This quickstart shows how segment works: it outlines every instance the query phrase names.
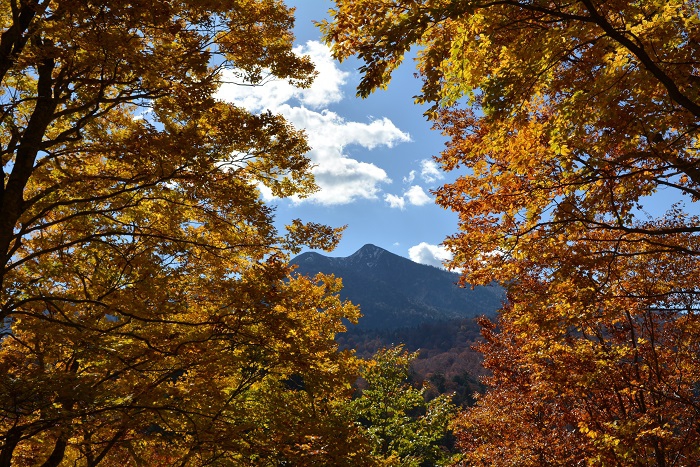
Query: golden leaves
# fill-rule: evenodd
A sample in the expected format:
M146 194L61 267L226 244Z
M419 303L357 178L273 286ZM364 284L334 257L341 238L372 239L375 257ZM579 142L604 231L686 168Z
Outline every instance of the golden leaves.
M343 319L357 320L357 308L337 298L339 284L334 278L291 278L287 254L304 244L330 249L337 243L341 229L295 221L286 237L275 230L271 209L259 198L259 183L278 196L306 196L314 190L304 135L276 114L254 114L214 99L221 66L234 66L254 81L264 72L306 86L314 74L309 59L292 53L291 10L278 0L241 1L46 3L46 11L29 2L4 10L0 64L3 115L2 162L5 176L0 194L0 317L3 321L0 362L5 378L0 386L0 463L73 462L86 465L248 463L291 462L363 455L361 450L340 442L332 449L323 448L335 434L355 435L336 405L347 398L356 364L351 354L338 352L333 336L344 330ZM300 377L307 389L295 392L285 382ZM299 415L292 438L288 421Z
M457 179L438 190L437 202L459 213L459 232L445 242L456 255L451 265L464 271L464 283L502 282L509 290L509 303L502 311L498 331L486 329L486 366L493 370L492 390L457 422L467 461L479 465L574 465L578 463L693 462L700 444L691 422L697 403L698 360L687 345L697 346L697 340L689 337L698 307L698 220L692 204L698 200L700 178L695 170L700 106L695 78L698 67L698 10L690 2L583 2L501 2L479 5L469 2L383 2L371 12L368 5L340 1L332 23L323 26L339 57L356 54L364 63L360 94L387 83L393 58L402 56L413 45L421 46L417 68L425 83L418 100L434 104L428 115L450 140L439 159L444 169L456 171ZM663 190L670 203L655 195Z

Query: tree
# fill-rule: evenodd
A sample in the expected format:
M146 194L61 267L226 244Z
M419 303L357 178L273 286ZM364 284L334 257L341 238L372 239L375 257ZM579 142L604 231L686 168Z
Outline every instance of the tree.
M696 1L474 1L430 0L373 2L337 0L332 22L321 25L340 59L356 53L363 61L360 96L388 84L391 74L412 46L418 45L417 68L425 83L417 100L432 105L426 114L450 140L438 159L445 170L456 171L456 180L437 190L437 202L458 212L461 230L444 242L455 255L450 265L464 269L463 283L484 284L496 280L508 288L509 305L501 311L497 329L487 331L486 365L492 369L494 388L458 421L464 440L475 453L501 449L500 465L541 465L544 461L505 446L524 446L533 426L540 422L542 439L558 439L545 464L599 463L606 465L686 465L699 457L700 437L696 422L700 413L698 344L698 265L700 221L696 209L700 186L698 163L700 111L700 13ZM571 440L566 450L560 443Z
M341 230L294 221L283 236L273 227L273 211L262 202L257 188L262 183L278 196L307 195L314 190L304 135L270 112L257 115L215 99L221 69L233 67L244 85L257 85L270 76L307 86L314 75L310 60L292 53L292 11L279 0L155 2L7 0L0 13L0 152L2 159L0 201L0 465L240 465L334 463L336 459L363 455L361 444L329 442L341 434L352 440L356 430L337 407L349 396L356 365L351 355L338 352L333 337L344 329L342 319L356 320L357 309L337 297L339 282L331 277L289 278L288 254L304 245L332 249ZM292 438L284 414L293 409L298 425ZM303 391L285 384L291 377L304 381Z
M371 360L366 361L361 372L364 383L360 396L350 402L350 411L369 439L372 452L378 460L379 465L397 466L445 465L449 460L449 454L439 446L448 433L447 427L455 412L455 408L447 395L441 395L426 403L425 396L426 387L417 390L407 382L411 362L417 357L417 353L409 353L403 350L403 345L391 348L380 349Z

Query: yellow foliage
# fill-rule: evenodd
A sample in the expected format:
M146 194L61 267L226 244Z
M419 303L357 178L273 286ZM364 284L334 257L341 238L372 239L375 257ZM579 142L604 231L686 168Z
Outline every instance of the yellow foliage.
M348 398L356 366L353 355L339 352L333 337L344 330L342 319L357 319L357 308L338 299L339 281L321 276L314 279L289 278L288 253L307 245L331 249L338 241L341 229L296 221L285 236L274 229L272 211L258 196L261 183L278 196L307 195L315 190L304 137L278 114L255 114L215 99L222 68L234 68L243 81L256 85L269 74L301 86L309 85L315 73L309 59L293 53L292 12L281 0L186 0L178 2L105 0L101 1L4 1L0 10L0 144L3 170L0 179L0 451L0 465L267 465L280 463L342 465L363 458L363 443L339 443L339 435L352 440L355 432L336 405Z

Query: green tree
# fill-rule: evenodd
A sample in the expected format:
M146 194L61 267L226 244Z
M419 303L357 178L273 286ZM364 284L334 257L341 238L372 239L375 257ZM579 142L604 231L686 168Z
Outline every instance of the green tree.
M257 115L215 99L222 68L234 68L243 84L258 85L269 75L306 87L315 75L309 59L292 53L293 12L280 0L169 1L5 0L0 3L0 312L0 465L268 465L275 462L328 464L363 453L360 444L331 441L342 434L352 441L355 428L336 407L349 397L356 365L351 355L338 352L333 336L344 329L342 319L355 320L358 310L337 298L339 282L331 278L289 278L288 254L304 244L329 249L337 242L340 230L295 220L282 235L273 226L273 211L261 201L258 186L265 185L278 196L307 195L314 190L304 135L270 112ZM283 383L295 374L306 382L304 391L293 390ZM299 423L292 438L284 414L292 409Z
M421 0L403 1L337 0L332 22L322 25L339 59L355 54L364 61L360 95L388 84L391 74L411 48L417 45L417 66L424 83L418 101L431 104L428 116L450 141L438 159L445 170L455 171L455 181L437 190L437 202L459 213L459 232L444 242L454 254L452 266L462 268L464 283L483 284L496 280L508 287L509 305L502 310L497 329L487 329L486 365L493 370L492 390L458 421L467 460L478 465L689 465L700 456L699 346L700 220L697 214L700 186L698 159L700 147L700 10L696 1L525 1ZM658 200L667 203L666 209L657 209Z
M427 388L416 389L408 382L410 363L417 357L417 353L409 353L403 350L403 345L391 348L379 350L371 360L365 362L360 372L365 383L360 396L350 402L350 410L370 441L372 452L378 459L380 465L393 466L412 466L443 465L450 461L450 455L441 445L448 433L447 427L456 410L448 395L440 395L427 403L424 396Z

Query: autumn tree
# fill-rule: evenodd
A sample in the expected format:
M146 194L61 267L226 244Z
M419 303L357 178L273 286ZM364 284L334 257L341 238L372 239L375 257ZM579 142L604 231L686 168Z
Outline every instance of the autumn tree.
M450 140L438 160L456 179L437 191L437 202L459 213L459 232L444 242L454 254L451 266L462 268L464 283L485 284L495 280L507 286L509 300L495 328L487 328L486 365L493 370L492 390L457 422L468 461L478 465L689 465L700 457L699 333L698 304L700 225L696 204L700 197L699 144L700 113L700 9L694 1L481 1L463 0L363 1L337 0L332 20L322 26L339 59L355 54L364 61L359 92L363 96L389 83L390 77L411 47L417 46L417 68L424 81L418 101L430 105L427 115ZM535 432L537 441L528 444L526 438Z
M338 352L333 337L344 329L342 319L356 319L358 310L337 298L338 280L326 277L289 279L288 254L304 244L331 249L340 230L294 221L283 236L273 226L273 211L262 202L258 188L262 184L278 196L307 195L314 190L304 136L276 114L254 114L215 99L222 69L234 70L241 85L256 85L271 77L307 87L315 74L310 61L292 53L292 11L279 0L215 1L164 1L5 0L0 11L0 153L2 157L0 211L0 465L221 465L342 464L362 455L362 444L352 442L357 430L337 406L348 397L356 367L352 356Z
M455 408L448 395L441 395L428 402L425 399L426 386L419 389L412 386L408 381L411 362L417 358L417 353L408 353L400 346L381 349L369 360L364 363L361 369L363 384L360 395L349 404L350 412L358 425L362 426L378 464L384 466L402 466L445 465L450 459L450 454L441 445L448 433L448 425L454 416Z

